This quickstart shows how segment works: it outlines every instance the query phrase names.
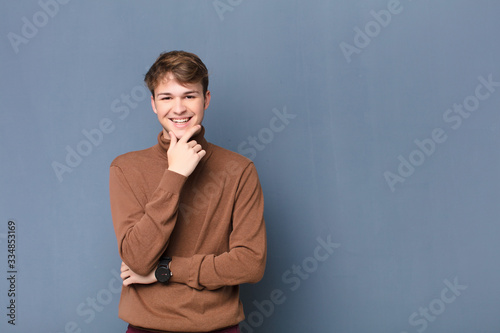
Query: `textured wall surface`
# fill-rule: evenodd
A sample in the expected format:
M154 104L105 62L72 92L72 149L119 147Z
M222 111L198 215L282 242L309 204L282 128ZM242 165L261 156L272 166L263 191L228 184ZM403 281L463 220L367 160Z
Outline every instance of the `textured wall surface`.
M125 332L126 324L117 317L120 288L118 251L109 209L108 174L110 161L121 153L153 146L160 129L141 79L161 51L181 49L197 53L210 68L212 100L204 120L208 141L250 157L257 166L265 196L269 248L266 275L260 283L241 287L247 318L241 325L243 333L260 332L411 333L416 332L493 333L500 332L500 266L495 258L500 251L500 157L499 153L500 134L500 2L484 0L358 0L278 1L247 0L121 1L32 0L0 2L0 332L89 333Z

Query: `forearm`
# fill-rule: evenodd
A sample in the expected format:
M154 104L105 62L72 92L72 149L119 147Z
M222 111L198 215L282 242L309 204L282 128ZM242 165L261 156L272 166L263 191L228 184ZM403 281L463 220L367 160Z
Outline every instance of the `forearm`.
M149 199L141 198L141 194L133 191L119 168L112 167L110 175L110 194L111 210L121 258L136 274L146 275L154 269L168 245L171 234L177 221L179 200L180 193L186 178L174 172L166 170L158 186Z
M243 283L254 283L260 280L264 273L267 249L265 224L263 216L264 208L264 199L255 168L251 164L243 173L239 182L238 189L235 195L229 222L232 229L228 235L228 243L226 252L201 253L188 257L177 257L172 254L172 270L173 274L172 281L186 284L197 289L215 289L228 285L237 285ZM219 235L213 234L205 242L218 239Z
M186 284L195 289L203 289L214 290L224 286L233 285L238 285L244 283L255 283L261 280L264 273L266 261L266 241L264 236L259 243L253 248L239 247L235 248L230 251L217 256L215 255L195 255L189 258L177 257L173 257L171 267L173 274L171 281Z

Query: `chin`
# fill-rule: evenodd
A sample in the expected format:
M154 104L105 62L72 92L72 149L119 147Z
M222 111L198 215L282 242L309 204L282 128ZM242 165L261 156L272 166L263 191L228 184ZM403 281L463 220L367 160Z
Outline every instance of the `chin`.
M186 128L187 129L178 130L180 129L171 130L174 134L178 140L181 139L188 129ZM195 133L193 136L196 135Z
M181 139L184 134L190 129L194 126L198 125L196 124L194 125L183 128L172 128L171 126L165 127L164 128L168 135L169 132L173 132L177 139ZM197 135L200 131L200 130L193 134L193 136Z

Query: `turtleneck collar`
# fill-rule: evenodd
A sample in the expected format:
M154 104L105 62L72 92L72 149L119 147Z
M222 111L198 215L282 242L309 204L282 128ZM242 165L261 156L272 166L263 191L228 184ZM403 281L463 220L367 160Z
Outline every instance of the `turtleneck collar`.
M200 132L191 137L189 141L194 140L199 144L201 145L203 149L207 152L203 159L207 159L211 152L211 146L206 140L204 137L205 131L205 129L202 125ZM170 144L171 140L169 137L168 139L164 137L163 132L162 130L157 137L158 142L158 146L157 146L162 154L166 157L166 152L168 151Z

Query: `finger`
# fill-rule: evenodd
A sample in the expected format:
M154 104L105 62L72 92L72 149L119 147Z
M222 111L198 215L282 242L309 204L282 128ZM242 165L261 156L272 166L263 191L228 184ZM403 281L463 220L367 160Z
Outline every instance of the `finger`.
M129 272L124 272L120 274L120 277L123 279L121 280L125 280L129 278L130 276Z
M196 132L200 130L201 126L202 125L197 125L188 129L184 134L179 140L179 141L188 142L188 141Z
M206 155L206 151L204 150L202 150L197 153L199 155L200 159L204 157Z
M173 131L170 131L169 134L171 141L170 147L171 146L172 146L176 144L178 140Z

